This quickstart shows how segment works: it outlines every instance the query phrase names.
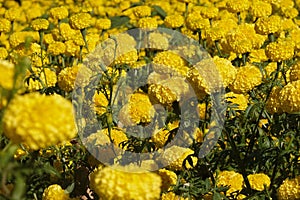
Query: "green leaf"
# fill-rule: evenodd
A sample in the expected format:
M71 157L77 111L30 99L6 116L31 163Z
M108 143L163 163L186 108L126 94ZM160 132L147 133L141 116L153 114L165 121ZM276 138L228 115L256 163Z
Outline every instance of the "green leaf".
M114 28L119 27L128 23L130 19L128 18L130 17L124 16L115 16L110 18L111 22L111 28Z
M159 6L155 5L151 7L153 7L153 8L157 13L159 15L164 19L167 15L166 12Z

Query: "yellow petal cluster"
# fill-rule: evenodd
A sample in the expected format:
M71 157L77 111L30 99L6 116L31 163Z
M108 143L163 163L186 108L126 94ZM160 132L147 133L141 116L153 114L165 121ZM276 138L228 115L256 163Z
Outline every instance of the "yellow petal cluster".
M231 193L241 191L243 187L244 182L243 180L243 176L240 174L236 172L232 171L222 171L218 174L217 179L217 185L218 187L223 186L229 186L229 188L226 193L226 194L230 195Z
M298 176L292 179L288 179L284 180L282 184L280 186L277 191L278 192L278 196L277 194L279 200L293 200L300 199L300 176Z
M70 102L61 96L55 95L48 96L37 93L31 93L20 96L16 96L11 102L5 112L3 119L3 126L4 134L15 143L24 143L29 146L30 149L36 150L60 143L71 139L76 136L76 132L73 114L73 108L71 102Z
M45 189L43 193L42 200L70 200L69 196L66 192L66 191L62 189L60 185L54 184L52 185L51 185L47 188Z
M79 30L89 27L91 24L91 15L88 13L78 13L76 14L71 16L70 19L70 25L73 27L71 28L77 29L81 29Z
M157 200L160 196L161 188L161 178L158 174L150 172L145 172L139 173L119 171L118 169L113 169L108 167L102 168L104 169L99 168L90 175L91 179L90 183L91 187L100 197L104 199L125 200Z
M258 174L251 174L246 177L248 178L251 188L255 190L262 191L266 189L270 186L271 182L270 178L266 174L260 173L256 173Z
M300 80L299 80L288 83L286 86L285 85L282 89L279 94L279 100L281 103L281 108L283 112L291 113L300 111L300 92L299 94L300 86Z

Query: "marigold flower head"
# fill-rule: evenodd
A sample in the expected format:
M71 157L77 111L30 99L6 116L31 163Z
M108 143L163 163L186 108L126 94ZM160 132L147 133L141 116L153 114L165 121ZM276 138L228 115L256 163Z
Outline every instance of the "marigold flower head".
M160 148L164 146L168 139L168 137L170 133L170 131L174 130L174 129L179 127L179 121L175 121L173 122L168 124L167 127L169 128L163 128L158 130L153 134L151 138L158 148Z
M62 189L60 185L54 184L55 185L50 185L49 187L45 189L43 193L42 200L68 200L70 199L68 193L66 193L66 191Z
M251 51L248 58L249 58L249 62L251 63L256 62L264 62L268 60L268 57L266 56L265 49L257 49L259 50L254 49L252 50Z
M149 40L148 47L150 48L162 50L164 49L166 50L169 46L169 42L167 36L166 36L163 34L154 32L149 34Z
M5 59L8 55L8 53L5 47L0 47L0 59Z
M45 87L52 87L56 85L57 81L57 79L56 72L48 68L35 68L37 67L31 69L33 69L33 74L31 74L28 70L27 74L27 78L29 78L25 83L25 87L30 91L36 91L44 88Z
M161 200L188 200L188 198L185 198L177 195L173 192L169 192L167 193L163 193L161 197Z
M170 15L166 16L164 20L164 25L165 23L166 27L171 28L177 28L181 27L184 23L184 18L183 16L174 14L175 15Z
M31 22L31 26L34 30L38 31L40 30L44 30L48 29L49 23L50 22L46 19L36 19Z
M271 15L272 13L272 5L270 3L259 0L255 0L250 6L250 12L253 16L254 17L260 18L261 17L267 17Z
M299 11L295 8L286 8L288 9L284 9L283 12L282 10L284 17L288 18L292 18L290 19L297 17L299 13Z
M268 175L261 173L257 173L259 174L251 174L246 177L248 178L251 188L255 190L262 191L266 188L264 187L268 188L270 185L271 181L269 177L270 176L266 176Z
M159 174L162 180L162 185L161 190L164 191L168 191L172 185L176 185L177 181L177 176L175 172L165 169L160 169L159 171L158 169L158 174Z
M232 104L237 104L237 107L232 109L237 110L246 110L246 109L248 106L248 98L243 94L236 94L232 92L228 92L230 93L226 93L225 95L227 102L230 102Z
M295 81L300 80L300 62L298 61L297 63L292 66L291 65L290 72L290 81Z
M170 170L174 170L176 171L185 169L183 167L184 161L188 156L194 154L194 151L191 149L178 146L172 146L166 149L165 149L162 155L162 163L167 166ZM193 166L192 166L187 162L185 163L185 167L188 169L194 168L192 167L196 165L196 164L198 160L197 157L192 157L193 165Z
M142 28L153 29L158 27L158 23L156 18L149 17L146 17L139 19L137 26L137 27Z
M24 31L20 32L15 32L11 34L9 38L9 42L12 47L15 47L23 43L25 43L25 42L27 38L31 38L33 42L39 41L40 37L39 38L39 33L37 32Z
M213 59L214 64L215 62L216 68L216 69L220 75L222 79L224 87L226 87L234 81L236 77L237 71L237 70L232 64L229 60L215 56Z
M226 4L228 11L235 13L242 12L248 10L248 9L250 5L249 1L248 0L244 1L246 0L228 0Z
M165 51L157 53L153 59L153 63L152 63L154 71L158 73L166 74L170 74L174 75L179 74L185 75L186 74L188 70L187 63L184 59L177 54L173 52L169 51Z
M50 9L50 13L53 18L59 20L63 19L68 17L69 13L67 8L63 6L59 6L61 7L55 7Z
M77 29L83 29L89 27L91 24L91 18L92 18L90 14L88 13L78 13L76 14L71 16L70 19L70 26L71 24L72 28Z
M230 88L233 92L238 93L245 93L251 90L256 86L260 85L262 81L262 74L258 67L255 66L248 63L247 62L246 66L239 67L237 72L235 81L230 86Z
M76 44L73 40L69 40L64 43L66 48L65 53L66 55L71 56L78 56L80 51L80 46Z
M123 54L116 58L117 59L113 62L116 64L130 64L128 65L135 63L138 59L138 54L136 49L134 49L130 51Z
M101 92L95 92L93 99L95 106L95 110L97 114L101 116L103 114L108 111L107 110L106 107L107 107L109 102L108 101L105 95Z
M292 179L285 179L278 189L277 192L277 196L279 200L294 199L299 199L300 197L300 176L298 176Z
M9 19L1 18L0 21L0 32L2 32L7 33L11 31L11 21L7 20Z
M288 83L286 86L285 85L282 89L279 94L279 100L281 103L281 108L283 112L291 113L300 111L300 92L299 94L300 86L300 80L299 80Z
M210 27L210 23L208 19L207 18L203 18L200 14L201 13L197 13L193 12L195 13L191 13L187 16L186 23L186 24L188 28L194 31L201 30L205 30L209 28Z
M99 18L101 19L97 19L95 23L95 27L100 30L105 30L110 28L111 26L111 20L107 18Z
M21 8L16 7L12 7L7 10L6 11L4 17L10 21L13 21L19 18L21 14L22 11Z
M205 18L212 19L216 18L217 16L218 18L219 10L217 7L211 6L207 6L209 7L203 7L200 11L201 16Z
M61 23L59 26L59 30L60 34L63 38L64 40L68 40L75 39L77 34L81 35L80 31L78 30L72 29L70 25L66 23Z
M137 18L148 17L151 15L151 7L147 6L136 6L138 7L134 7L133 12L134 14Z
M269 59L276 62L281 61L288 60L294 57L294 47L295 47L294 43L288 40L278 40L278 41L268 44L266 48L266 54Z
M225 38L226 34L231 30L232 30L237 27L237 23L234 20L230 19L225 19L227 20L220 19L222 20L213 21L212 26L206 30L206 35L208 40L212 41L216 41L221 39L224 38Z
M76 136L76 130L73 115L73 108L71 102L70 102L61 96L57 95L48 96L37 93L30 93L22 96L16 96L11 102L7 108L3 117L3 126L4 134L15 143L24 143L29 146L30 149L36 150L60 143L61 142L69 140Z
M243 176L240 174L236 172L232 171L222 171L218 174L217 179L217 185L218 187L223 186L229 186L229 188L226 192L226 195L227 193L229 197L230 195L230 194L234 192L241 191L243 187Z
M14 66L13 64L8 62L9 61L1 60L0 61L0 87L9 90L13 88L14 82Z
M147 200L158 199L160 196L161 188L160 190L161 184L161 179L159 175L155 173L150 172L134 173L130 173L113 169L108 167L102 169L100 168L94 171L91 175L91 179L90 184L92 189L100 196L105 199L110 199L121 200L125 199L138 200Z
M48 49L47 49L50 54L55 55L59 55L64 53L66 49L66 47L64 43L62 42L56 41L58 42L54 42L50 44L49 43Z
M255 24L255 29L258 34L260 34L267 35L271 33L275 33L279 31L281 27L281 20L280 16L276 15L272 15L268 17L265 17L259 18Z
M67 67L65 68L61 71L60 72L57 77L57 82L59 87L63 90L67 92L69 92L73 90L74 88L75 80L80 66L78 65L76 65L72 67Z

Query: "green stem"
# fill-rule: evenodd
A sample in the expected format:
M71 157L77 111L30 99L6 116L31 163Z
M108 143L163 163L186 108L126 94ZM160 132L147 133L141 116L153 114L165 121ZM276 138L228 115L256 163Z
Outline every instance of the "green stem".
M238 25L242 24L241 23L241 16L240 12L237 12L238 21Z
M222 53L220 49L219 42L217 39L215 42L215 45L217 49L219 57L222 57Z

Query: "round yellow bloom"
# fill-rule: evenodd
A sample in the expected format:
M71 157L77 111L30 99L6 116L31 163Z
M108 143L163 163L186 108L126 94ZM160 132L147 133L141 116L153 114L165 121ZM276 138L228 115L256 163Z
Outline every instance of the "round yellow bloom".
M59 55L64 53L66 49L66 47L64 43L62 42L54 42L50 44L49 44L48 48L48 52L52 54L53 55Z
M66 191L62 189L60 185L54 184L55 185L50 185L49 187L45 189L43 195L42 200L70 200L69 196L66 192Z
M131 173L117 170L108 167L102 168L104 169L99 168L91 174L91 179L90 183L91 187L100 197L104 199L125 200L152 200L160 198L161 186L161 179L159 175L155 173L149 172L135 173ZM119 168L121 170L124 168Z
M229 186L229 188L226 193L229 197L230 195L230 194L234 192L241 191L243 187L243 176L240 174L233 171L222 171L218 174L217 179L217 185L218 187L223 186Z
M295 81L300 80L300 62L297 62L297 63L292 66L291 65L290 72L290 79L291 81Z
M251 188L255 190L262 191L266 188L264 187L268 188L270 186L271 182L270 178L266 174L260 173L256 174L251 174L246 177L248 178Z
M69 40L64 43L66 47L65 54L68 56L78 56L80 51L80 46L78 46L73 40Z
M298 176L292 179L285 179L278 189L277 191L277 195L279 200L293 200L300 199L300 176Z
M20 18L22 10L21 9L21 8L16 7L12 7L8 9L7 9L5 13L4 17L10 21L15 21L15 20Z
M187 66L187 62L181 57L177 54L170 51L165 51L157 53L153 59L153 61L152 65L155 72L163 74L170 74L175 75L177 74L185 76L186 75L189 68Z
M38 31L40 30L44 30L48 29L49 23L50 22L46 19L36 19L31 22L31 26L34 30Z
M259 0L255 0L250 6L250 12L253 16L254 17L260 18L261 17L267 17L271 15L272 13L272 5L270 3Z
M179 127L179 121L175 121L172 123L167 124L168 128L163 128L159 130L153 134L151 139L152 139L154 143L155 141L156 147L160 148L164 146L168 139L168 137L170 133L170 131L174 130L174 129Z
M181 27L184 23L184 17L180 15L168 15L164 20L164 25L165 23L166 27L171 28L177 28Z
M101 19L97 19L95 23L95 27L100 30L105 30L110 28L111 26L111 20L107 18L99 18Z
M13 64L8 62L9 61L0 60L0 87L4 88L8 90L13 88L14 78L14 66Z
M91 24L91 18L92 18L90 14L88 13L78 13L76 14L71 16L70 19L70 26L71 24L72 28L77 29L83 29L89 27Z
M181 146L172 146L164 150L164 151L162 155L162 163L166 166L171 170L176 171L185 169L183 167L184 161L188 156L194 154L194 152L192 149L180 147ZM188 169L194 168L192 167L195 166L198 160L197 157L192 156L193 166L190 165L188 161L185 163L185 167Z
M298 112L300 111L300 92L299 94L300 86L300 80L299 80L288 83L286 86L285 85L282 89L279 94L279 100L281 103L281 109L285 112L289 113Z
M7 20L9 19L1 18L0 21L0 32L2 32L6 33L10 32L11 28L11 21Z
M138 59L138 54L136 49L134 49L130 51L123 54L116 58L117 59L113 62L116 64L127 64L129 65L135 63Z
M16 96L9 105L3 117L3 126L4 134L15 143L24 143L30 147L28 148L35 150L58 144L58 143L72 139L76 136L76 130L73 115L73 108L71 102L58 95L47 96L36 93L31 93L21 96Z
M195 13L191 13L187 16L186 23L187 27L190 29L195 31L200 30L205 30L209 28L210 26L209 20L205 18L204 18L199 14L201 13L197 13L193 12Z
M39 38L39 33L37 32L21 31L23 32L15 32L10 35L9 39L9 43L10 43L12 47L15 47L23 43L25 43L26 39L28 38L32 38L34 42L39 41L40 37Z
M219 9L217 7L209 6L207 7L203 7L200 11L200 13L204 18L213 19L217 17L219 13Z
M60 20L68 17L69 13L67 8L63 6L59 7L55 7L50 9L50 13L53 18L56 19Z
M225 94L226 100L232 104L236 104L239 105L235 108L232 109L236 110L246 110L246 109L248 106L248 101L247 97L243 94L236 94L232 92L230 92Z
M45 87L54 87L57 82L57 77L55 72L48 68L43 68L45 69L39 68L33 68L33 70L34 74L29 73L29 70L27 73L27 77L32 76L34 77L29 78L25 83L25 87L30 91L34 91L42 89Z
M67 92L69 92L73 90L74 88L75 80L80 66L78 65L71 67L64 68L62 71L61 70L57 77L58 86L63 90Z
M223 19L219 20L213 21L212 26L206 30L206 35L208 40L211 41L216 41L220 40L225 37L228 32L236 28L237 27L237 23L232 19Z
M266 48L266 54L268 58L275 62L280 61L288 60L294 57L294 43L290 42L292 41L284 40L278 40L278 41L268 44Z
M156 18L148 17L143 18L139 19L137 26L138 27L140 28L153 29L158 27L158 23Z
M108 101L105 95L101 92L95 92L93 99L94 100L95 108L96 113L101 116L103 114L108 111L107 110L106 107L107 107L109 102Z
M222 79L224 87L226 87L231 84L235 80L237 72L237 70L232 64L229 60L215 56L213 59L214 62L216 66L216 69L220 75Z
M247 0L228 0L226 4L228 11L235 13L242 12L248 10L248 9L250 5L249 1Z
M264 34L266 35L272 33L276 33L281 27L281 20L280 16L276 15L272 15L269 17L265 17L258 19L256 23L255 24L255 28L256 32L260 34Z
M163 193L161 197L161 200L187 200L190 198L186 198L179 196L172 192L167 192L169 193Z
M134 7L133 11L134 15L138 18L147 17L151 15L151 7L147 6L136 6L138 7Z
M160 33L159 33L154 32L149 34L149 40L148 47L150 48L162 50L166 50L168 48L169 44L168 38L164 35Z
M159 174L162 180L162 188L161 186L162 191L168 191L172 185L176 185L177 181L177 176L175 172L165 169L160 169L159 171L158 169L158 174Z
M248 63L245 65L247 66L239 67L237 71L236 78L232 85L230 85L230 88L233 92L238 93L245 93L251 90L256 86L260 85L262 81L262 76L261 72L258 67L255 66Z

